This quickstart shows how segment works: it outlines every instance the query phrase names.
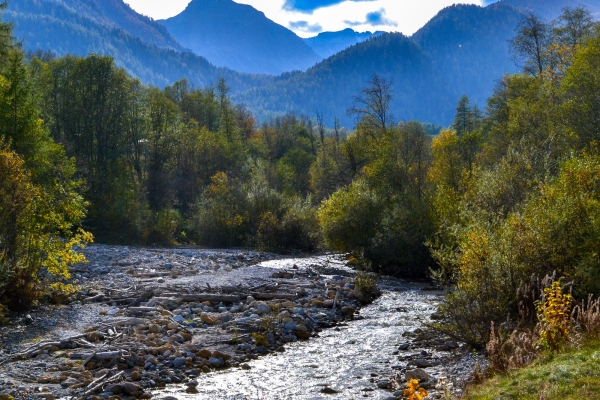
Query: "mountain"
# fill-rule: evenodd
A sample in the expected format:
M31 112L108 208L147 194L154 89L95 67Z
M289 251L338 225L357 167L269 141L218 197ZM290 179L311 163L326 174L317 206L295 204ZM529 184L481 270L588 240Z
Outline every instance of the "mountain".
M347 49L329 58L304 72L296 72L280 75L275 83L237 95L234 100L246 104L255 114L260 121L274 114L289 112L303 113L314 117L316 110L322 113L328 126L333 126L334 118L339 118L346 127L352 124L352 119L346 115L346 109L352 105L352 99L374 74L393 82L394 95L393 112L397 119L408 120L417 119L423 121L448 121L453 114L454 100L452 92L435 69L431 59L413 40L399 33L384 33Z
M509 40L515 36L515 29L522 17L522 13L508 4L497 3L484 7L460 4L443 9L411 38L428 53L437 70L444 79L455 91L456 101L462 94L466 94L478 105L484 107L486 100L491 94L496 83L506 73L515 73L520 70L511 59L509 51Z
M252 73L263 73L276 75L286 71L303 70L313 65L322 59L300 38L292 32L268 19L264 14L249 6L236 3L230 0L192 0L185 10L177 16L160 21L179 42L196 53L206 58L213 64L230 68L238 71Z
M126 69L145 83L163 87L185 77L193 84L200 87L213 84L221 77L225 77L234 91L244 90L270 82L273 79L265 76L251 76L211 65L206 59L188 52L178 51L183 48L166 30L163 26L148 18L138 15L120 0L19 0L10 2L3 19L14 23L14 34L17 39L22 40L25 50L34 51L39 49L50 51L58 55L72 54L82 56L94 53L113 56L117 65Z
M547 21L553 20L560 16L563 9L567 7L573 7L582 6L588 9L596 18L600 19L600 2L597 0L501 0L497 3L502 3L509 4L526 12L534 12ZM487 0L486 4L494 3L493 1Z
M442 10L420 30L409 38L397 33L384 33L342 51L305 72L297 72L283 75L270 85L239 94L236 99L244 103L262 119L271 115L291 111L313 115L317 111L321 112L330 126L337 116L347 126L354 123L346 114L346 109L351 106L353 97L369 80L374 73L393 82L396 99L392 105L392 112L398 121L416 119L446 126L452 122L456 105L462 95L466 94L482 108L497 82L506 72L516 72L517 68L511 60L508 50L508 39L514 36L515 28L522 15L518 10L507 4L495 4L484 8L473 5L455 5Z
M173 37L169 33L165 27L157 22L148 17L139 14L121 0L38 0L36 3L43 6L45 2L49 7L58 6L84 17L95 23L111 29L119 29L124 31L135 37L138 37L148 44L153 44L159 47L175 49L180 51L184 50L183 46ZM9 9L26 11L32 9L27 5L32 3L30 2L18 0L9 1ZM44 8L49 11L52 8Z
M379 31L374 33L368 32L357 32L350 28L348 28L341 31L333 32L323 32L314 37L304 39L304 42L310 46L317 54L324 58L327 58L351 46L364 41L373 36L381 34Z

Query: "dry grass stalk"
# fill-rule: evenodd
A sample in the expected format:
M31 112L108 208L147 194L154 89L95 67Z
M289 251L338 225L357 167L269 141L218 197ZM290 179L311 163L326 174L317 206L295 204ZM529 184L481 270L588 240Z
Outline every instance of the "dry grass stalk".
M584 334L590 336L594 336L600 333L600 298L594 300L592 295L589 295L587 302L585 300L575 306L572 311L571 318L573 325Z

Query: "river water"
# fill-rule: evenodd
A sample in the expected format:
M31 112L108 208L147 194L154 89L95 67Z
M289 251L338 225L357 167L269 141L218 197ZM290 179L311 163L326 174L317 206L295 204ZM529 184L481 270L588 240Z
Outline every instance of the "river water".
M390 378L394 367L401 364L393 354L398 349L398 345L407 341L403 334L421 327L435 310L441 293L421 291L420 285L391 278L383 278L378 284L383 293L381 297L361 310L359 319L338 327L322 331L320 337L305 341L287 344L285 353L275 353L251 362L249 371L237 368L200 375L196 394L186 394L184 386L170 386L160 393L161 397L173 396L179 399L233 399L237 400L264 399L354 399L362 398L381 399L391 398L392 391L377 388L377 381Z

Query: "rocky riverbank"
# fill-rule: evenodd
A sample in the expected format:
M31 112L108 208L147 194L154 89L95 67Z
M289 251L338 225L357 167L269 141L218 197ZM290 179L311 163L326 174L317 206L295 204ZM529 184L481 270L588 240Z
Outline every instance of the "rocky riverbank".
M169 384L185 384L189 393L194 393L204 374L231 367L250 369L249 361L273 352L283 352L287 343L310 339L323 329L354 319L364 297L354 286L351 271L338 256L325 256L299 259L292 265L278 262L275 255L244 251L210 251L191 249L163 250L94 245L84 250L89 263L72 267L74 283L82 288L68 305L40 307L26 316L18 316L13 325L2 328L3 347L1 352L0 391L5 396L52 399L62 397L91 398L152 398L151 391Z

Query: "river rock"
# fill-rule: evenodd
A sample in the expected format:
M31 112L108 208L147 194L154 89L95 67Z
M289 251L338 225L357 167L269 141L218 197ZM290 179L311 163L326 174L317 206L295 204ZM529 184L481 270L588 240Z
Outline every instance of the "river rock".
M161 326L157 324L151 324L149 327L149 331L152 333L160 333L162 330Z
M66 388L79 384L79 381L76 379L72 378L68 378L61 382L61 386L65 388Z
M386 389L390 387L391 383L390 380L380 380L377 384L378 388L382 389Z
M209 350L205 349L201 349L196 352L196 356L205 359L209 359L211 356L212 358L212 352Z
M270 307L265 303L259 303L256 307L257 311L255 312L260 316L271 313L272 311L271 307Z
M433 379L432 378L427 372L420 368L418 368L411 370L407 370L405 373L405 377L407 381L410 381L411 379L415 379L421 382L429 382Z
M221 359L213 357L212 356L209 360L210 366L214 368L220 368L220 367L224 366L224 361Z
M433 364L428 360L422 358L418 358L414 360L413 363L417 368L427 368L433 366Z
M120 394L124 392L124 389L122 384L118 383L116 384L112 384L106 387L105 390L106 392L110 392L114 394Z
M140 386L136 384L129 382L122 382L123 392L130 395L136 393L140 391Z
M185 364L186 359L182 357L177 357L173 362L173 368L177 369L182 368Z
M404 351L409 349L410 348L410 344L406 343L402 344L398 347L399 350Z
M354 307L349 306L345 306L341 308L341 313L344 315L349 316L353 316L355 312L356 311Z
M140 381L142 378L142 376L140 372L138 371L133 371L130 376L130 379L133 381Z
M173 318L175 322L179 323L180 324L184 324L185 322L185 320L183 316L179 315L175 315Z

